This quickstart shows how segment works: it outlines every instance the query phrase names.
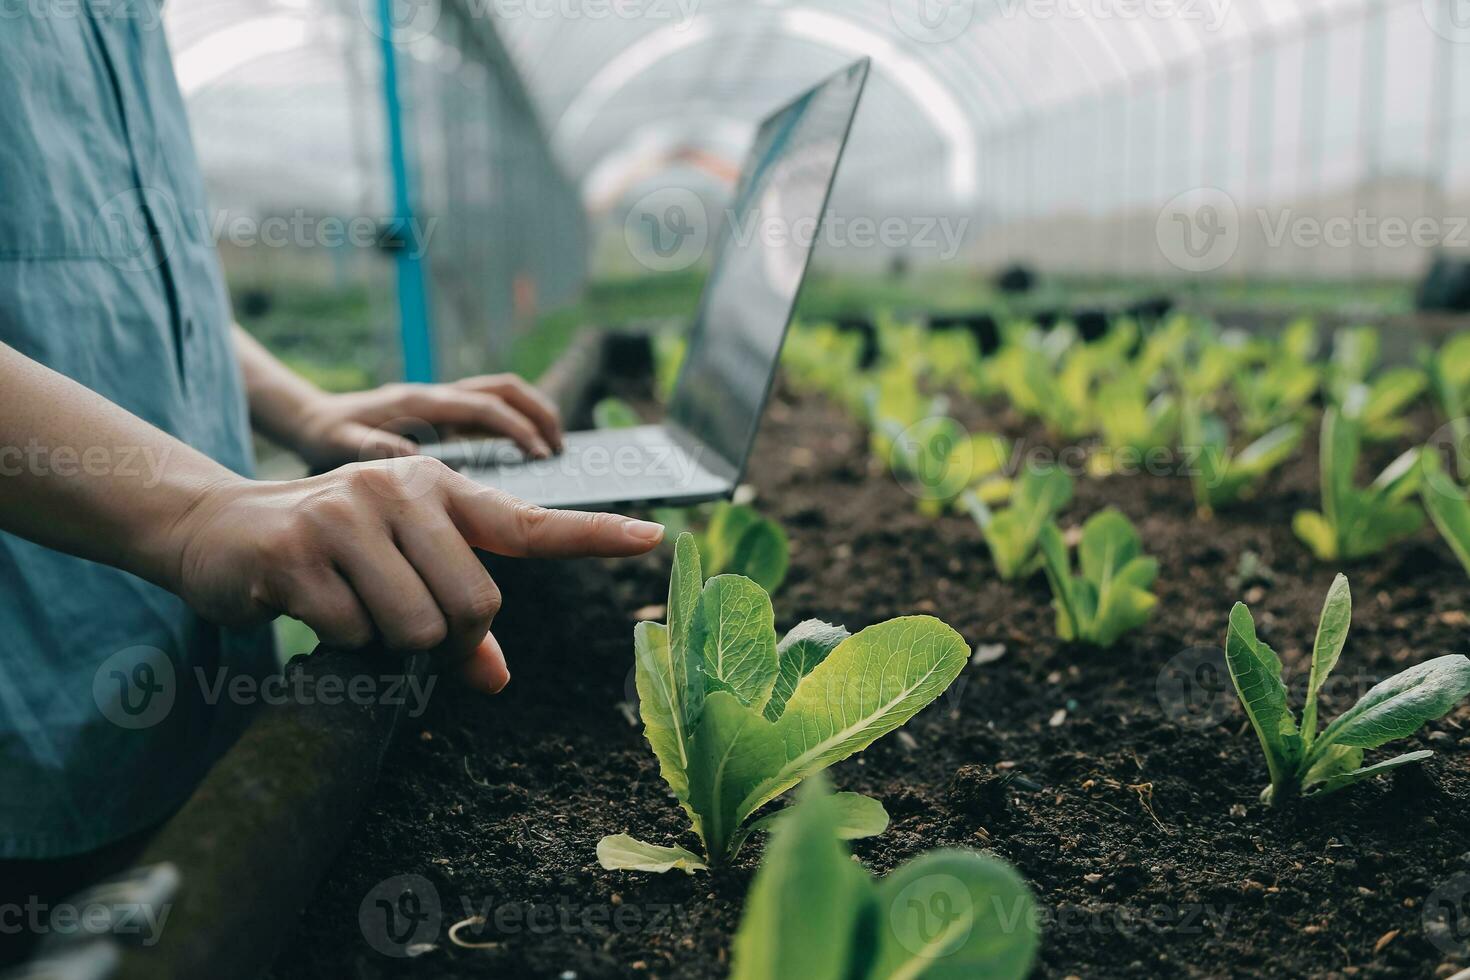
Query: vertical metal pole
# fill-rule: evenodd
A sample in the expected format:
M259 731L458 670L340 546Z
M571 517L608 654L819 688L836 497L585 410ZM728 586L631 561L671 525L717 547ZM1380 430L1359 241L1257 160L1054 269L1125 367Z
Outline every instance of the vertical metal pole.
M1276 64L1278 40L1273 36L1259 43L1253 41L1248 55L1251 66L1252 93L1249 109L1250 130L1248 163L1241 203L1246 208L1268 209L1271 166L1275 158L1275 103L1277 92ZM1244 268L1247 275L1258 276L1262 275L1265 256L1265 248L1253 248L1247 254Z
M384 109L387 122L388 146L393 195L393 224L401 246L396 253L398 295L405 380L412 382L431 382L435 374L427 285L422 256L416 251L421 244L415 233L409 161L405 143L402 107L400 103L396 48L394 41L393 0L379 0Z
M1383 116L1386 82L1387 54L1386 8L1380 1L1368 11L1363 24L1363 70L1360 77L1360 131L1362 159L1361 172L1354 197L1354 220L1356 228L1357 212L1368 211L1372 218L1382 221L1382 215L1377 213L1381 204L1379 181L1382 169ZM1355 279L1369 271L1379 271L1375 248L1370 248L1367 243L1357 243L1352 247L1350 270Z
M1453 43L1436 31L1434 38L1434 58L1431 79L1431 105L1428 146L1428 170L1423 213L1441 222L1447 218L1451 151L1451 128L1454 118L1454 68L1452 57ZM1437 16L1448 17L1448 7L1441 7Z
M1319 210L1324 202L1322 177L1326 136L1326 89L1329 66L1327 32L1329 24L1325 16L1319 14L1304 34L1301 82L1301 143L1303 160L1294 193L1298 200L1302 200L1303 191L1318 195L1315 205ZM1307 272L1317 272L1311 250L1302 250Z

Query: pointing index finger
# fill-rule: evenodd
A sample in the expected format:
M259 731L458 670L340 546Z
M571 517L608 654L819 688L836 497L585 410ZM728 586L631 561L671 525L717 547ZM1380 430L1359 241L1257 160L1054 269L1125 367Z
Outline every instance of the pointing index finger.
M453 482L448 501L452 518L467 541L474 547L509 557L573 558L578 557L628 557L648 552L663 539L664 526L613 514L555 510L534 506L498 490L480 487L466 480Z

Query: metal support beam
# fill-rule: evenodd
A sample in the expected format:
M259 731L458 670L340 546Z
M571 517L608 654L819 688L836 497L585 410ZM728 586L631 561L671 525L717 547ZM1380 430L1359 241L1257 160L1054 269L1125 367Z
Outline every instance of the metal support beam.
M404 131L402 106L399 94L399 81L395 35L394 0L379 0L384 111L387 124L389 162L392 180L394 240L401 243L396 252L399 313L405 380L412 382L431 382L435 373L428 291L423 258L411 244L420 241L415 233L411 172Z

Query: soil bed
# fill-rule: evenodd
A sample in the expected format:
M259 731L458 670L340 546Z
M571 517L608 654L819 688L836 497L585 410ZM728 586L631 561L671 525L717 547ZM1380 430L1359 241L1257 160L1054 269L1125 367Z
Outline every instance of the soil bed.
M1045 929L1038 977L1444 977L1463 965L1470 932L1470 709L1464 707L1391 750L1436 749L1435 759L1318 802L1272 811L1256 801L1267 775L1260 749L1217 668L1230 604L1247 595L1263 635L1283 656L1297 707L1319 610L1336 568L1315 562L1289 529L1294 511L1317 506L1316 431L1300 456L1269 481L1259 501L1205 523L1195 517L1188 479L1170 474L1080 481L1064 527L1114 504L1141 528L1147 551L1161 560L1160 605L1151 623L1104 653L1058 643L1044 577L1013 586L998 580L977 528L966 516L925 519L895 480L872 469L862 428L825 400L783 393L771 407L751 470L762 510L786 524L794 544L792 575L775 599L778 630L812 616L858 628L898 615L925 611L952 623L974 647L1004 645L998 661L968 667L953 689L903 730L832 770L835 786L879 797L894 818L887 834L855 845L856 856L879 874L936 845L988 847L1015 864L1037 889ZM725 975L729 943L760 847L749 847L735 868L696 876L605 873L594 859L598 838L621 830L653 842L673 842L686 824L659 777L653 755L619 703L630 699L634 611L665 601L667 555L630 562L528 566L505 578L505 609L496 628L515 674L508 692L489 701L446 689L386 758L382 784L273 972L277 980L312 977L709 978ZM1329 720L1380 678L1438 654L1469 651L1470 581L1431 528L1376 559L1348 566L1356 605L1352 633L1322 713ZM389 959L365 940L359 909L381 881L416 874L431 881L444 909L434 948L413 958ZM502 924L461 938L500 941L494 949L460 949L447 940L448 926L475 913ZM1041 432L1000 407L966 419L1043 446ZM1231 583L1246 551L1259 555L1270 576ZM1444 925L1426 924L1426 907L1458 902ZM1397 450L1384 446L1370 462L1384 464ZM1435 428L1426 411L1419 437Z

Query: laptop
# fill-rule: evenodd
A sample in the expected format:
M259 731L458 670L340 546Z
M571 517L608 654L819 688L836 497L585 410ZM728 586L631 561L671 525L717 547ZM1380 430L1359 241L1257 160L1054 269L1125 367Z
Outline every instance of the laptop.
M528 460L507 439L448 443L423 448L476 481L545 507L587 509L629 505L687 505L731 496L742 479L775 378L784 341L870 66L864 58L816 86L763 121L739 179L731 207L719 225L713 260L664 424L623 429L567 432L562 453L545 460Z

